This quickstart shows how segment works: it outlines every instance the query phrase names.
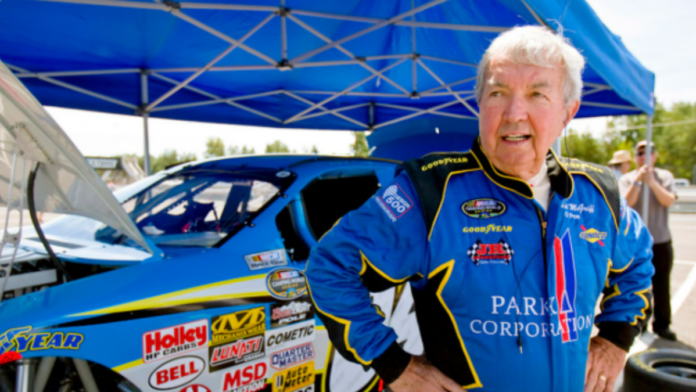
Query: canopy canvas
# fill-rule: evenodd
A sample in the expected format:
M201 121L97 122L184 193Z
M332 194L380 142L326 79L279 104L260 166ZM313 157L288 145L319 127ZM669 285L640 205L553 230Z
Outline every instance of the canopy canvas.
M629 53L619 38L610 32L584 0L404 0L384 1L362 0L321 1L311 0L202 0L185 2L138 0L5 0L0 3L0 58L44 105L171 119L305 129L371 130L383 144L400 138L415 126L430 133L444 120L443 132L475 133L478 109L473 92L477 64L492 39L513 26L542 24L563 32L587 59L582 105L577 117L653 113L654 76Z

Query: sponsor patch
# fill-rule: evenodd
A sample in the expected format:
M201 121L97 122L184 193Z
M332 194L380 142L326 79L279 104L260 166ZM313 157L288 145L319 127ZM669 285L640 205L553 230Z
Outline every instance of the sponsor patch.
M312 318L312 320L273 330L267 331L265 335L266 341L266 352L274 352L301 344L313 341L315 338L315 322Z
M180 390L179 392L212 392L209 388L204 385L200 384L194 384L187 386Z
M255 270L286 265L288 264L286 256L285 249L278 249L276 250L268 251L244 256L245 260L248 265L250 270Z
M57 332L30 332L33 328L30 326L8 329L0 337L0 355L13 351L18 353L22 353L28 351L37 351L55 349L78 350L85 339L81 333Z
M278 370L281 370L294 365L314 358L315 356L314 348L312 343L306 343L301 345L293 347L274 353L271 357L270 363L272 367Z
M212 372L232 366L262 358L265 356L264 346L264 335L262 334L236 340L236 341L217 346L213 346L209 348L210 359L209 360L209 370Z
M600 246L604 246L603 240L607 238L607 232L600 232L593 228L587 229L581 224L582 233L580 233L580 238L585 240L591 243L599 243Z
M271 327L276 328L312 319L314 316L313 306L309 298L304 298L285 303L270 304L271 320Z
M143 349L143 361L147 363L167 358L197 349L208 345L208 319L203 319L191 322L144 333L142 337Z
M413 205L412 201L398 184L394 184L387 187L380 196L377 196L375 200L388 217L394 222L409 211Z
M564 343L575 341L578 339L577 329L573 327L572 320L576 320L576 307L575 302L577 289L576 272L571 240L570 231L566 230L565 234L560 239L557 235L554 240L555 293L557 302L559 327L563 344Z
M278 269L271 272L267 275L267 287L270 294L274 297L283 300L291 300L300 297L307 293L307 286L304 274L301 270L287 269Z
M465 157L458 157L456 158L446 158L435 161L421 167L421 170L424 172L432 169L438 166L453 164L463 163L467 163L468 159Z
M463 233L475 233L486 234L493 233L508 232L512 232L513 228L512 226L503 226L490 224L486 226L468 227L463 227Z
M262 306L219 316L216 316L211 319L211 333L212 331L211 345L214 346L234 341L241 338L263 332L266 329L265 318L266 320L265 307Z
M290 392L297 391L303 388L313 385L315 380L314 365L314 361L310 361L310 362L276 373L274 377L272 392Z
M194 380L203 373L205 365L204 359L194 356L185 356L173 359L159 366L149 377L149 384L151 388L159 390L173 389L188 383Z
M514 251L511 246L501 239L498 243L487 244L482 242L481 240L478 240L468 249L467 254L474 263L475 265L484 264L503 264L508 265L514 253Z
M257 363L248 365L243 367L238 367L223 374L221 392L254 392L262 390L266 387L266 377L268 368L266 363L262 361Z
M504 214L506 210L506 205L499 200L486 198L479 199L475 199L467 201L462 204L462 212L471 218L480 219L487 219L499 216Z

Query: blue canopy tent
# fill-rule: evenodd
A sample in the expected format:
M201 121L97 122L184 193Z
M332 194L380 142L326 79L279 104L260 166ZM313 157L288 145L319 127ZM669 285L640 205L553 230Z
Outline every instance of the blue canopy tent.
M187 2L152 0L5 0L0 3L0 57L44 105L143 116L147 171L149 167L147 117L291 128L369 130L373 156L406 158L437 149L466 149L477 130L478 109L473 93L477 63L491 40L500 33L516 25L540 24L555 28L562 24L565 34L587 59L582 106L577 117L653 113L654 76L629 53L619 38L610 32L584 0L334 0L195 0Z

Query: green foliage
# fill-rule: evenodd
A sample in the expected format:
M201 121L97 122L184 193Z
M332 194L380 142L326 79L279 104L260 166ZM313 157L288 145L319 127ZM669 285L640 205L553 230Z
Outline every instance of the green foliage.
M172 166L178 164L197 160L196 154L190 153L179 153L175 150L167 150L159 156L151 156L150 162L151 164L151 173L153 174ZM138 163L144 170L144 160L142 156L138 156Z
M353 156L360 157L369 157L369 147L366 138L365 132L354 132L355 138L355 142L350 145L351 152Z
M232 146L232 145L227 148L228 155L244 155L255 154L255 149L253 148L249 148L245 145L240 148L239 146Z
M203 155L205 159L224 156L225 154L225 148L223 140L219 137L215 138L210 137L206 143L206 150Z
M283 143L279 140L277 140L270 144L267 144L266 148L265 153L289 153L290 151L287 145Z

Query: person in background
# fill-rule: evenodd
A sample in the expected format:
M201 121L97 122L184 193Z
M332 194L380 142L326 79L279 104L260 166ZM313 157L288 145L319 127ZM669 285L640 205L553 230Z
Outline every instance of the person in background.
M619 150L614 152L612 159L608 163L609 168L611 169L615 176L618 181L624 174L630 171L631 161L632 160L630 152L626 150Z
M645 155L646 140L637 143L635 161L638 168L621 177L619 185L622 196L627 200L628 205L642 215L643 194L642 190L644 186L649 187L649 212L647 220L643 217L654 240L652 261L655 268L655 273L653 277L654 310L653 331L662 338L670 340L676 340L677 336L669 327L671 320L670 289L670 275L673 263L673 250L671 240L671 235L668 225L668 209L676 199L673 174L667 170L654 167L658 155L651 141L651 158L647 161Z

